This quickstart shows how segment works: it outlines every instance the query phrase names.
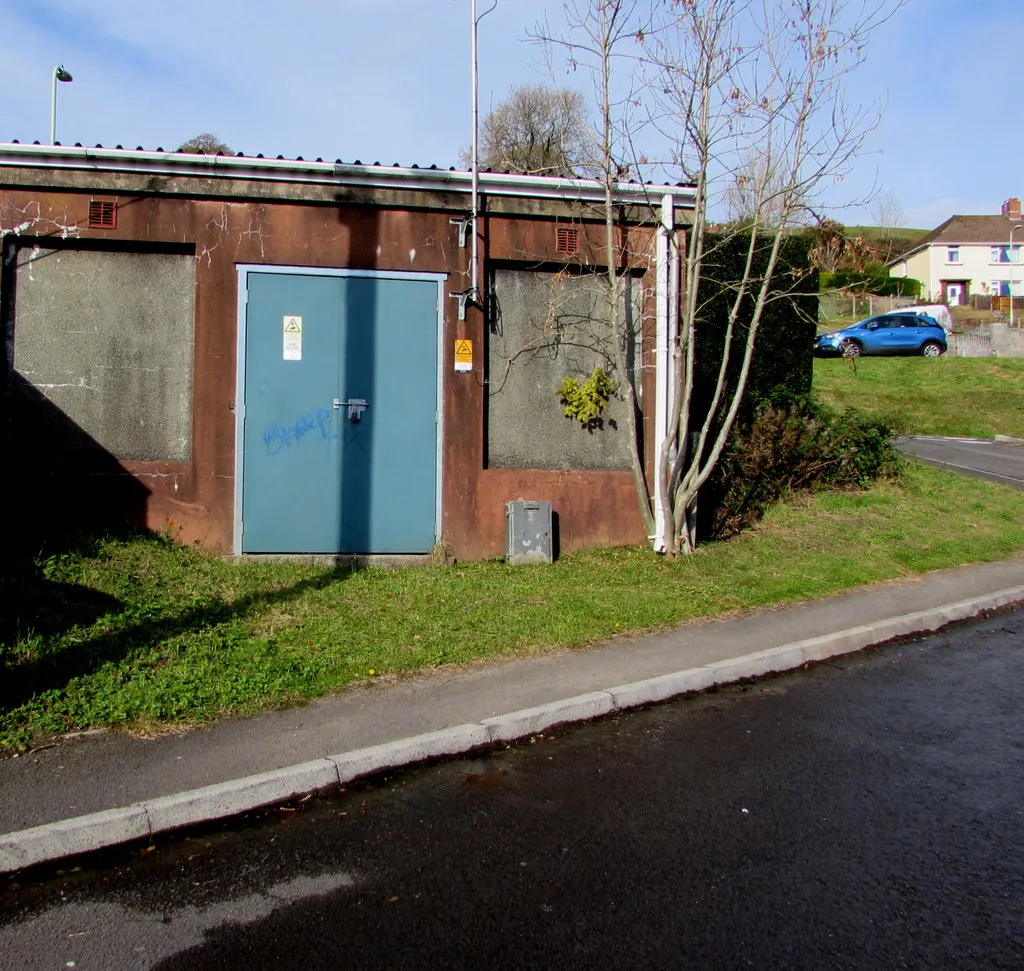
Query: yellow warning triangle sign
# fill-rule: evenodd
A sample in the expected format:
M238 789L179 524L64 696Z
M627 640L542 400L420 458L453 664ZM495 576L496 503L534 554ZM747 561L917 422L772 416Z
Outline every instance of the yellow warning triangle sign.
M285 332L290 333L294 333L301 332L301 326L296 318L290 318L285 325Z
M468 355L472 355L472 342L468 340L456 340L455 354L459 356Z

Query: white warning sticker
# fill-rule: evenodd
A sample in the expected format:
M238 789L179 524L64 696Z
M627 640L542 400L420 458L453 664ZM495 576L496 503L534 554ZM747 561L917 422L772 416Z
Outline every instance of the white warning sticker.
M302 316L286 315L283 318L283 360L302 360Z

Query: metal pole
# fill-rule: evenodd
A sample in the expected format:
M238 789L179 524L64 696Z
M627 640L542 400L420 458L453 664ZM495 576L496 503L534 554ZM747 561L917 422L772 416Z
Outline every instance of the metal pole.
M471 0L472 35L471 40L472 82L472 144L471 151L472 199L471 226L472 236L470 270L471 279L468 295L477 305L482 303L478 286L479 266L478 243L479 185L478 143L479 114L478 101L478 23L497 7L497 0L481 15L477 17L477 0Z
M1008 253L1009 269L1010 310L1009 323L1011 328L1015 326L1014 307L1014 279L1013 268L1014 264L1013 241L1013 235L1016 230L1023 228L1022 225L1011 226L1009 237L1009 249Z
M50 135L49 144L52 145L56 143L56 116L57 94L57 82L69 82L73 81L72 75L64 69L63 65L58 65L53 68L52 77L51 104L50 129Z
M50 133L49 144L52 145L56 142L56 116L57 94L57 66L54 66L52 74L51 111L50 120Z
M477 44L478 22L476 0L471 1L472 29L471 51L472 69L472 137L471 160L472 179L471 198L471 227L472 239L471 243L470 280L469 290L471 298L476 299L478 295L478 199L479 183L478 160L478 67Z

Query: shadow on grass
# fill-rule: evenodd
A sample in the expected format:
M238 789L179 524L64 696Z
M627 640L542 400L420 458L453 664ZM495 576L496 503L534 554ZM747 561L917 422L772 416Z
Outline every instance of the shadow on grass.
M137 652L150 649L162 642L185 634L212 635L218 627L240 621L265 607L292 601L308 591L322 589L352 575L361 567L348 565L299 581L283 589L254 592L229 603L213 597L175 613L146 604L126 604L113 597L76 584L49 581L33 564L21 563L22 569L12 575L9 563L0 574L0 674L0 712L15 709L39 694L64 688L72 679L91 674L107 663L123 661ZM107 615L115 629L87 635L79 644L60 644L58 639L76 625L90 625ZM40 642L30 656L18 661L10 653L17 639L35 634Z

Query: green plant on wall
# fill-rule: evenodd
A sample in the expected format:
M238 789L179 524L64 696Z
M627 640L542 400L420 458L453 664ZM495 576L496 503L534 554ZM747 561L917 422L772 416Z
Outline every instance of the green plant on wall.
M565 416L576 420L589 431L603 426L603 412L611 396L618 388L619 384L608 376L602 368L596 366L590 376L581 382L578 378L569 376L562 379L558 392Z

